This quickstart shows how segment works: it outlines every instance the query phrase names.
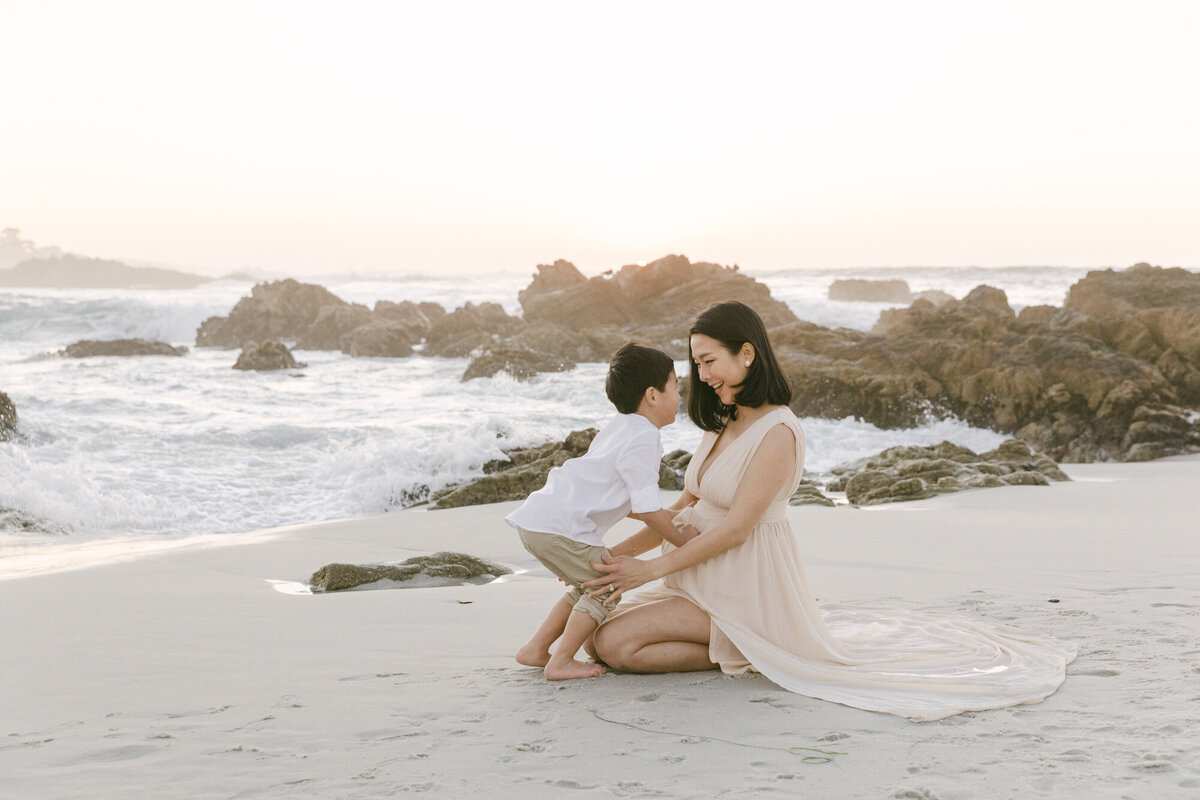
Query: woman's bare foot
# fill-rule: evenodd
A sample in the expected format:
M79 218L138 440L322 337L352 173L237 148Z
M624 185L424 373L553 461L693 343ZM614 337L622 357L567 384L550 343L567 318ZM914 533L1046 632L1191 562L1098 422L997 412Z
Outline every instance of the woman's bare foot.
M520 648L515 655L515 659L522 665L534 667L544 667L551 661L551 655L548 649L530 642Z
M596 677L603 674L605 670L601 665L592 663L578 661L572 658L562 660L551 659L545 666L544 675L549 680L564 680Z

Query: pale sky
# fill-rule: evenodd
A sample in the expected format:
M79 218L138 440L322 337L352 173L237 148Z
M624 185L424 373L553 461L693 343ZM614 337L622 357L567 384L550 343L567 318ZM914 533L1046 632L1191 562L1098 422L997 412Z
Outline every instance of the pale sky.
M671 253L758 270L893 265L1200 265L1200 2L1166 1L728 2L218 2L0 0L0 65L4 98L0 134L0 227L16 226L31 240L88 255L167 264L214 273L249 267L277 273L532 271L534 265L565 257L590 273Z

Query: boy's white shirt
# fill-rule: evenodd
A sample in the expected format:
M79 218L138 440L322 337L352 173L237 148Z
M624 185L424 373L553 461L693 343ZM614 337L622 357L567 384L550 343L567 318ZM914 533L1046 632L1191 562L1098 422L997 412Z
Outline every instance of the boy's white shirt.
M658 484L662 447L659 429L643 415L635 414L617 414L595 437L587 453L551 470L544 487L530 495L521 507L506 517L508 524L530 531L555 534L589 545L604 546L603 537L611 527L629 514L653 512L663 508Z

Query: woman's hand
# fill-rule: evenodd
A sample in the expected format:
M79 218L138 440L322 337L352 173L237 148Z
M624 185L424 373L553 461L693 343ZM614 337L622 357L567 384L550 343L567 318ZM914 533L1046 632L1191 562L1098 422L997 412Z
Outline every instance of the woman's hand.
M584 582L581 586L593 597L606 594L611 593L606 601L606 605L615 605L624 592L638 587L659 577L650 562L626 556L604 556L601 563L592 562L592 567L605 574L601 577Z

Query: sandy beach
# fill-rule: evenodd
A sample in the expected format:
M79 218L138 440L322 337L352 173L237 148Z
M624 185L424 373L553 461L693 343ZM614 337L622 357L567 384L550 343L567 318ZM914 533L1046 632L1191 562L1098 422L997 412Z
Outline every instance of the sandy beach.
M1072 484L982 490L866 509L801 507L789 511L819 600L958 612L991 624L1010 624L1077 643L1080 651L1061 690L1043 703L920 723L789 694L761 676L730 678L715 672L656 676L609 674L594 680L551 683L511 658L561 590L502 522L512 503L443 511L414 510L336 522L158 542L119 540L11 551L0 563L1 776L4 796L38 798L122 797L139 790L149 797L381 797L421 791L433 796L757 797L780 796L893 798L1163 798L1191 796L1200 785L1200 536L1200 457L1180 457L1142 464L1066 465ZM325 563L394 561L439 550L455 550L505 563L518 572L488 585L298 594L295 587Z

